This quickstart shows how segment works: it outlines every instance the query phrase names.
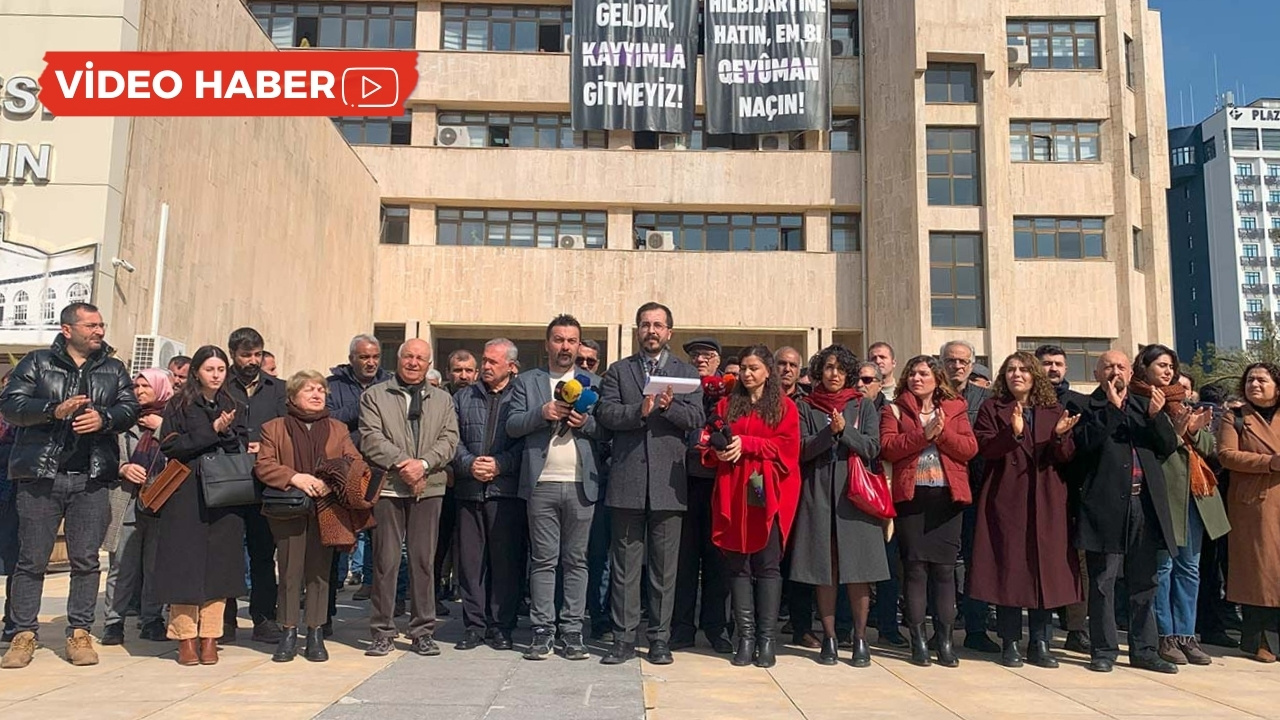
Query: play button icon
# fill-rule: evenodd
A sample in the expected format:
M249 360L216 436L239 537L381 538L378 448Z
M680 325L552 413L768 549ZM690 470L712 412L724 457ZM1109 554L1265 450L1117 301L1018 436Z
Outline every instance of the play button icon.
M396 69L388 67L354 67L345 69L342 75L342 100L345 105L355 108L373 108L394 107L401 103L399 96L399 75Z
M370 95L375 93L382 88L382 85L371 79L367 76L362 76L362 85L361 100L368 99Z

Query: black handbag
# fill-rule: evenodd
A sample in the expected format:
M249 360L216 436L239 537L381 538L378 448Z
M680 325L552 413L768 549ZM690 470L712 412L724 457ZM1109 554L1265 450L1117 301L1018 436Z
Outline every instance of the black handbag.
M253 474L253 469L256 459L255 455L244 452L229 454L218 447L215 451L202 455L199 461L200 483L206 506L212 508L221 508L254 505L260 501L260 490Z
M282 490L271 487L264 487L261 496L262 505L261 512L264 517L280 520L288 520L306 517L315 511L314 499L296 487L292 487Z

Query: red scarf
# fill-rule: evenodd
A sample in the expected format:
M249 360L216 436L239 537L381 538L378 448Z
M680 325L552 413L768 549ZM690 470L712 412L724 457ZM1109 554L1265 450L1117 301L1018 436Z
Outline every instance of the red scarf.
M827 391L824 385L819 384L802 401L806 403L828 415L834 412L842 412L848 402L856 398L861 398L862 394L857 388L849 387L834 393Z

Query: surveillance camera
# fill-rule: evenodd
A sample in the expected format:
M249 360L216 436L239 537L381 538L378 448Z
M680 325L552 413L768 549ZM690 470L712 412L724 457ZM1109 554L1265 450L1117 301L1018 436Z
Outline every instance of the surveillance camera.
M136 271L136 267L127 261L117 257L111 261L112 266L118 268L122 268L131 274Z

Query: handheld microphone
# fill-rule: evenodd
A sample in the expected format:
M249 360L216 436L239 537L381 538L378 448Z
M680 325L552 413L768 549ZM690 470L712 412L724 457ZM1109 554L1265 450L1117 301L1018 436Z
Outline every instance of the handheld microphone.
M580 414L586 414L599 401L599 394L592 388L586 387L581 392L573 404L573 410ZM561 420L555 437L562 437L571 429L567 420Z
M555 390L555 400L563 403L572 407L580 398L584 391L584 386L577 378L566 381L561 381L557 383ZM559 421L555 435L559 437L563 436L568 430L568 423L567 418Z

